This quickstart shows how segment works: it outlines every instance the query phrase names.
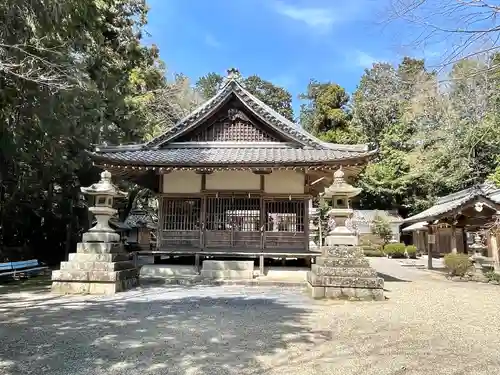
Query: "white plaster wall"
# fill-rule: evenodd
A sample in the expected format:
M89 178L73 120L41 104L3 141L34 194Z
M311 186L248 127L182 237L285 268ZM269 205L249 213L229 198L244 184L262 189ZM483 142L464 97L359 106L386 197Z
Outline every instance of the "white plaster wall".
M219 171L206 175L206 189L211 190L260 190L260 176L250 171Z
M173 171L170 173L163 175L163 193L196 193L200 192L201 188L201 175L197 174L193 171Z
M291 170L278 170L271 173L265 176L265 192L273 194L304 194L305 174Z

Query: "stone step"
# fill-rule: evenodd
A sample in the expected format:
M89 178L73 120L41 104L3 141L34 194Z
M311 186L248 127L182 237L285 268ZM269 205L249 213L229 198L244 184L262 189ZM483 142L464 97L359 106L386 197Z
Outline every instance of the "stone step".
M377 277L377 272L373 269L369 267L329 267L321 266L317 264L313 264L311 267L311 271L318 276L335 276L358 277Z
M211 270L201 269L201 277L205 279L214 279L218 280L222 279L233 280L253 280L253 270Z
M254 261L229 261L209 260L205 260L202 265L202 269L207 271L214 270L228 270L241 271L245 270L249 271L253 271L254 267Z
M129 260L129 255L125 253L105 253L101 254L91 253L70 253L68 257L68 261L93 262L112 262L125 261Z
M79 281L83 282L87 281L102 282L113 282L127 279L132 278L137 278L139 272L135 269L130 269L118 271L93 271L71 270L58 270L52 272L52 281Z
M80 281L53 281L51 289L53 293L64 294L93 294L112 295L118 292L121 292L136 287L138 284L138 278L130 278L128 279L105 283L100 283Z
M313 286L308 283L308 288L312 297L316 299L328 298L333 299L347 299L351 300L372 301L385 301L384 293L383 289L379 288L372 289L368 288L355 288L335 287L331 287Z
M339 258L321 257L317 257L316 260L316 264L320 266L331 267L354 267L365 268L370 267L368 259L364 258Z
M115 243L93 242L81 242L77 244L77 253L90 254L113 254L124 253L123 243Z
M60 270L69 270L92 271L116 271L120 270L131 269L135 267L132 261L109 262L89 261L74 261L61 262Z
M308 283L313 286L332 287L359 288L383 288L384 282L383 278L373 277L352 277L330 276L320 276L313 274L315 273L310 272L307 276Z
M364 257L362 248L358 246L353 246L335 245L337 246L324 247L322 250L322 256L325 257L348 258L362 258Z
M196 266L182 265L178 265L149 264L143 265L140 269L140 277L163 278L191 276L199 276L196 270Z

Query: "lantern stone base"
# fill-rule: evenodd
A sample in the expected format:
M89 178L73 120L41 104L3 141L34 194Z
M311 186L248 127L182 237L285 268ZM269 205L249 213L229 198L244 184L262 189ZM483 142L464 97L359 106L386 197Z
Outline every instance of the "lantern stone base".
M106 232L90 231L85 233L82 235L82 239L83 243L92 242L116 243L120 241L120 236L118 233L112 232Z
M364 256L361 248L355 246L338 245L324 248L321 256L316 259L316 264L312 265L311 270L307 275L308 287L312 297L318 299L324 299L375 300L384 300L383 287L384 289L384 279L377 277L376 271L370 267L369 262Z
M69 261L61 263L60 270L52 271L52 290L54 293L71 294L112 294L132 288L138 285L138 272L133 263L128 259L128 255L124 252L123 245L118 243L110 243L84 242L78 244L76 253L69 254Z

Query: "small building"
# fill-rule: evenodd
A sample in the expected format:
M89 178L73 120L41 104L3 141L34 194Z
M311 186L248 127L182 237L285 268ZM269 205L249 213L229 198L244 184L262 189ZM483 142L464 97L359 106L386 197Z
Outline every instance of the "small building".
M142 249L146 250L151 248L152 240L152 232L156 229L157 223L157 219L155 215L143 209L132 209L126 219L124 224L130 228L126 235L126 243L128 246L129 250L138 250Z
M392 240L398 242L400 241L400 227L404 219L398 214L397 210L354 210L352 221L355 229L359 236L361 242L383 243L383 241L376 235L372 233L373 222L377 215L388 222L393 236Z
M232 69L216 95L162 134L146 143L131 145L98 147L92 155L96 164L116 174L122 174L157 193L159 201L159 217L157 227L157 249L167 253L194 253L231 254L237 252L268 254L309 252L309 201L333 181L333 171L342 168L346 178L355 176L376 152L367 145L344 145L327 143L316 138L297 125L282 116L246 90L237 71Z
M468 239L471 232L485 231L495 219L496 215L500 214L500 190L490 183L485 183L442 197L438 198L435 205L420 213L406 219L404 222L411 225L403 229L403 232L413 232L414 243L420 251L435 255L453 252L468 252ZM487 255L498 259L498 250L496 246L489 246ZM491 238L496 233L486 230L488 244L492 243Z
M152 232L156 229L157 223L157 219L154 214L143 209L132 209L124 222L122 222L115 218L109 219L109 224L113 229L119 233L122 240L126 245L128 250L145 250L150 249L153 242L154 233Z

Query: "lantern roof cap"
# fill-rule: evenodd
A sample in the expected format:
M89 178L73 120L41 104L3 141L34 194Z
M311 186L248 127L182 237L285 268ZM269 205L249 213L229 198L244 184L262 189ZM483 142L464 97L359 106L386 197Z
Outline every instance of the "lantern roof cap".
M329 198L336 196L347 196L348 198L356 196L361 193L362 189L354 187L345 181L344 176L345 175L341 166L334 174L334 180L332 184L327 188L326 188L324 193L324 197Z
M125 197L128 193L120 191L112 182L111 179L111 173L106 170L101 173L101 178L99 182L93 184L88 187L81 187L82 193L87 194L92 196L95 195L105 195L112 196L117 198L121 197Z

